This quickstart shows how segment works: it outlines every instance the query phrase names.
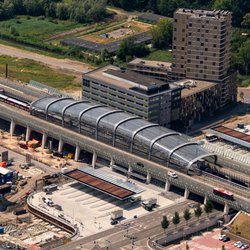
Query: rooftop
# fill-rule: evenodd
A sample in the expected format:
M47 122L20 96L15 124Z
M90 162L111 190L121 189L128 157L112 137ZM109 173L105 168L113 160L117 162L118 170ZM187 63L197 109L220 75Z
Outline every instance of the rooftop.
M184 87L181 92L181 98L193 95L199 92L201 92L214 86L218 84L214 82L195 80L188 79L184 79L173 83L176 85Z
M160 68L165 68L169 70L171 67L172 63L165 62L159 61L146 60L144 59L137 58L128 63L131 64L136 64L146 66Z
M110 195L121 200L125 199L135 194L139 193L143 191L143 189L141 189L134 184L129 183L106 174L99 170L98 170L88 167L84 168L79 168L63 174L67 177L75 180L83 184L100 191Z
M231 16L231 12L222 10L215 10L211 11L207 10L203 10L187 9L179 8L175 13L179 14L183 14L192 15L194 17L198 17L202 18L203 17L215 19L215 18L218 19L229 16Z
M177 86L173 84L169 84L165 82L159 80L146 77L138 73L134 72L130 70L123 70L118 67L112 65L108 65L95 70L94 70L85 74L85 76L104 82L107 84L110 84L123 89L131 89L140 92L140 90L144 91L145 92L149 91L154 90L164 91L177 88ZM150 93L144 93L147 94L152 94Z

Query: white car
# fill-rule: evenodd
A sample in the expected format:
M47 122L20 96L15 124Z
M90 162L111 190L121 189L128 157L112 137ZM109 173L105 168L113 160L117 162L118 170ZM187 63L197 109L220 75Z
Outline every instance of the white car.
M221 235L219 235L218 239L222 241L224 238L225 237L227 236L223 234Z
M178 176L175 172L169 171L168 172L168 176L174 178L178 178Z
M234 243L235 248L236 247L240 246L241 247L242 246L242 242L240 241L238 241Z

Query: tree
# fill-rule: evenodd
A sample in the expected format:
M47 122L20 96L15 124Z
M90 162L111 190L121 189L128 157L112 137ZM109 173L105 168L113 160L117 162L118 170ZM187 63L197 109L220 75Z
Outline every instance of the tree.
M110 54L106 48L102 49L101 53L100 58L102 62L106 62L105 61L110 59Z
M240 48L239 51L238 56L239 54L239 59L241 60L243 69L244 69L244 72L247 76L250 72L250 40L249 40L245 42L244 42Z
M132 38L128 38L130 39L126 39L121 42L119 48L116 53L117 57L122 61L128 61L132 59L134 57L132 56L141 57L145 56L149 53L149 49L143 44L136 44Z
M173 224L177 227L177 226L180 222L180 217L178 212L175 212L174 217L172 219Z
M244 17L243 16L243 21L241 22L241 26L245 28L250 29L250 13L246 13Z
M161 222L161 227L163 228L164 232L165 232L169 225L169 222L166 216L164 214L163 219Z
M201 207L199 203L198 203L194 211L195 215L198 219L198 221L203 212Z
M211 213L214 207L213 202L211 200L207 200L205 204L204 209L205 213L207 214Z
M167 48L169 47L172 42L172 31L173 27L172 23L173 22L168 19L161 19L156 25L152 27L151 31L152 37L152 41L153 47L160 49Z
M184 211L184 215L183 216L187 224L188 220L192 219L191 218L191 214L189 210L190 209L185 209Z

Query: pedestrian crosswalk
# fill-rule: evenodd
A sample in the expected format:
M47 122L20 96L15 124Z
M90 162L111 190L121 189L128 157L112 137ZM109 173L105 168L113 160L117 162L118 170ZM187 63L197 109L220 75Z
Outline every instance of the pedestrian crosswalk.
M222 146L219 146L213 143L205 143L205 144L201 146L203 147L209 151L223 156L232 160L239 162L241 162L245 164L249 164L250 166L250 155L249 153L243 154L245 155L236 152L235 153L233 149L226 149Z

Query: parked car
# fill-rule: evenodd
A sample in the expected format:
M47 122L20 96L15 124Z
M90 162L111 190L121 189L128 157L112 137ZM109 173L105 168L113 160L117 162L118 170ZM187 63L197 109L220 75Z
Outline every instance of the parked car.
M226 238L226 235L224 234L220 235L219 235L218 239L222 241L225 236Z
M175 172L169 171L168 172L168 176L174 178L178 178L178 176Z
M243 244L241 248L242 249L248 249L249 247L249 245L244 243Z
M116 220L112 220L110 224L113 225L119 224L118 223L118 221Z
M230 241L230 237L225 236L222 240L223 242L227 242Z
M238 241L234 243L235 248L236 247L241 248L242 246L243 245L241 241Z

